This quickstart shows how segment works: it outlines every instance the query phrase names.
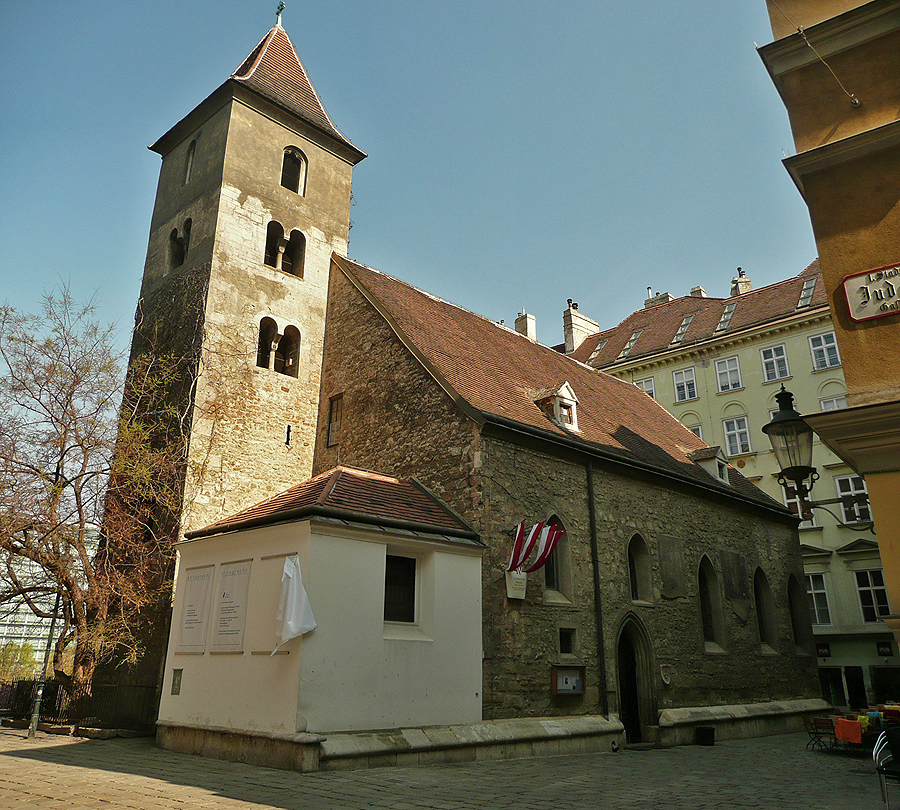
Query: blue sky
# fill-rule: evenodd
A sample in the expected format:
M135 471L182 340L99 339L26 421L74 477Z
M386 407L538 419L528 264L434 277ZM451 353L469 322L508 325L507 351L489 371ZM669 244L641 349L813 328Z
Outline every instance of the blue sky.
M726 296L737 265L759 286L799 273L817 255L805 206L780 162L794 150L784 109L753 46L772 40L764 0L621 3L601 2L359 2L304 3L288 0L283 22L338 129L370 156L355 169L350 256L492 319L512 322L521 307L537 315L539 339L550 344L561 341L561 314L569 297L605 329L643 305L647 286L681 296L700 283L712 295ZM81 300L95 296L102 319L120 324L122 342L127 343L140 283L159 164L149 145L229 76L274 22L275 0L206 3L86 0L75 3L52 1L40 4L6 3L0 41L7 76L0 87L0 299L25 310L37 309L43 292L67 281Z

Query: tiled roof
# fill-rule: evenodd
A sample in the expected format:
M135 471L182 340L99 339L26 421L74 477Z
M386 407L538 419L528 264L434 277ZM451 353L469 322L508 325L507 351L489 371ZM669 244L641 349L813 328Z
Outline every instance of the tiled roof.
M501 424L515 423L542 434L621 461L745 497L783 511L782 507L732 469L732 489L721 483L688 458L690 453L707 445L636 386L593 369L494 322L421 291L390 276L335 255L334 262L377 309L400 338L458 403L474 410L479 417ZM568 381L577 397L577 432L557 424L535 403L537 399Z
M348 467L338 466L241 512L186 535L189 539L240 529L317 515L378 525L408 528L476 540L478 535L463 520L417 482L399 479L373 472Z
M324 108L287 34L279 25L271 29L231 77L287 109L333 138L357 150L335 127Z
M623 320L618 326L589 336L572 354L574 358L598 368L608 367L616 362L622 350L635 331L642 332L626 358L628 362L665 351L671 348L683 347L730 335L745 329L758 327L802 312L827 307L827 296L821 277L818 258L796 277L729 298L708 298L687 296L636 311ZM806 279L815 279L816 283L809 305L798 309L801 291ZM717 333L716 328L726 307L730 303L736 304L727 327ZM672 341L684 319L690 315L694 317L679 343L673 346ZM598 354L592 358L594 351L602 341L607 341Z

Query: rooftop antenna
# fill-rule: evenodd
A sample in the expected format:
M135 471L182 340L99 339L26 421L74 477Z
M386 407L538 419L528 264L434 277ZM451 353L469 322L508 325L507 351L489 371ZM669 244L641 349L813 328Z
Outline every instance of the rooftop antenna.
M277 7L276 14L276 27L280 28L282 27L281 18L282 13L285 8L285 3L281 0L280 0Z

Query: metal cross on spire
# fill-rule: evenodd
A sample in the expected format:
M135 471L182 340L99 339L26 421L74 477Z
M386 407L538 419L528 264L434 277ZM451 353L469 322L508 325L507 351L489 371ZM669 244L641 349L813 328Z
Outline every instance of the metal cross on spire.
M281 0L280 0L277 7L276 14L276 26L281 28L281 15L285 8L285 3Z

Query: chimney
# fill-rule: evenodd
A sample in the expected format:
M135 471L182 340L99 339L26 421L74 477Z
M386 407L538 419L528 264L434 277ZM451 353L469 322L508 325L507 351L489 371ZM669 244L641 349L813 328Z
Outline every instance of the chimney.
M536 319L534 315L528 314L524 309L518 315L515 321L515 331L525 336L533 342L537 342L536 331Z
M708 296L705 290L702 286L698 285L690 289L690 296L695 297L706 298Z
M746 293L752 291L752 282L746 275L742 268L738 266L737 271L737 276L732 279L732 283L730 295L732 297L738 296Z
M654 295L650 295L652 288L648 288L648 297L644 302L644 307L645 309L653 306L675 300L675 297L668 292L658 293Z
M578 304L571 299L567 299L568 306L563 315L563 322L565 346L565 353L570 354L575 351L588 336L599 332L599 323L585 316L578 311Z

